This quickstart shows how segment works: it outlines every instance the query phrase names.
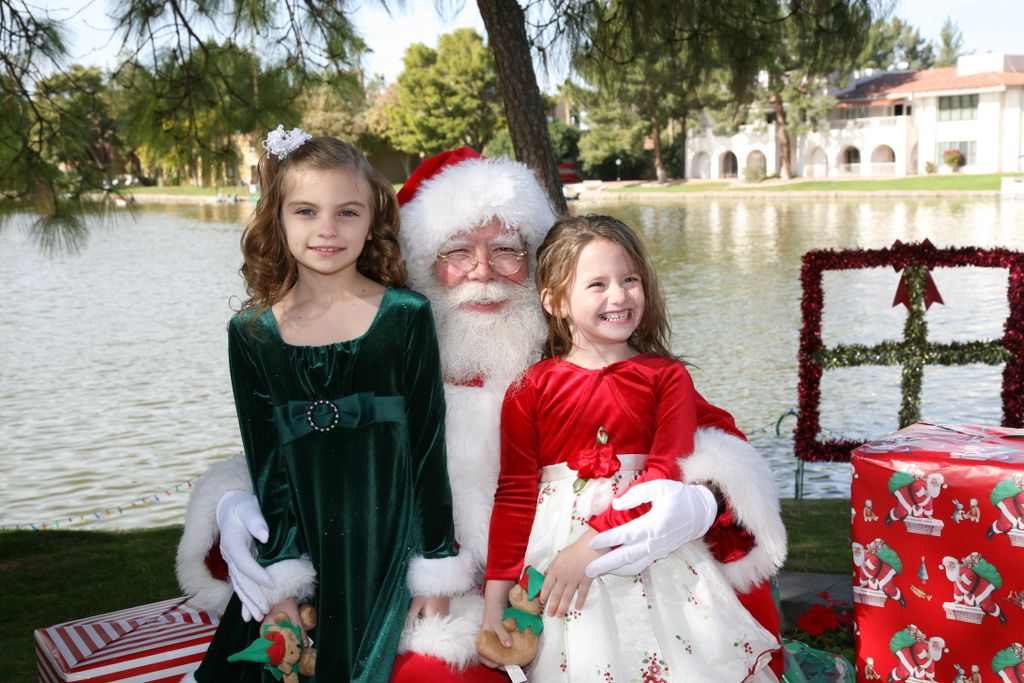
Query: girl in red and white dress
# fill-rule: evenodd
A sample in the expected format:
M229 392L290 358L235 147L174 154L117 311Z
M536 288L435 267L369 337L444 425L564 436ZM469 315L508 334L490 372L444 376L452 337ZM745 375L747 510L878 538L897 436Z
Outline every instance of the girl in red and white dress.
M509 591L526 565L546 573L540 596L544 610L539 649L526 674L536 681L777 681L767 663L779 643L742 605L700 540L688 543L634 576L586 576L586 566L609 549L592 549L590 542L599 532L628 523L649 508L631 499L629 489L638 482L681 478L678 460L692 453L696 426L694 385L684 365L670 351L668 314L650 259L637 234L615 218L591 215L558 220L539 249L536 278L549 329L546 358L529 369L507 392L501 416L501 468L491 521L482 630L493 630L506 647L512 643L501 622ZM714 520L719 503L712 489L700 485L693 517L701 537Z

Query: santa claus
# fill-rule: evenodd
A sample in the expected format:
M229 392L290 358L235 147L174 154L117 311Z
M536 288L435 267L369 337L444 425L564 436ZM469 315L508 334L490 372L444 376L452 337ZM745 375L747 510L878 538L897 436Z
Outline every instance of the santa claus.
M1015 475L997 483L990 495L990 501L999 510L999 515L987 531L987 537L990 541L995 535L1024 531L1024 475Z
M895 634L890 641L890 649L897 659L897 666L891 671L887 681L891 683L898 681L935 681L935 664L947 650L944 639L939 637L928 638L919 628L912 624Z
M906 607L906 601L894 580L902 571L903 567L900 557L886 544L879 538L865 546L853 542L853 562L859 569L858 585L854 591L855 601L871 604L871 595L864 596L861 587L874 592L880 601L874 604L882 604L885 598L896 600L902 607Z
M1024 645L1016 642L996 653L992 660L991 665L993 671L998 676L1001 683L1024 683Z
M499 466L499 415L506 388L538 357L545 332L538 298L530 283L535 251L555 219L541 186L526 165L502 159L484 159L466 147L424 160L399 192L402 226L399 238L412 286L432 300L445 378L447 454L459 555L453 558L412 560L408 577L411 594L449 598L447 610L412 606L391 681L507 681L505 674L480 665L473 642L481 622L483 604L481 593L490 517ZM698 397L699 428L694 453L680 462L685 480L704 484L654 481L643 484L651 509L627 527L607 531L596 540L616 549L594 562L587 573L635 574L682 544L702 537L751 614L776 635L780 623L768 582L784 561L786 541L771 471L736 427L731 415ZM269 604L265 596L274 581L252 558L251 539L267 534L240 457L214 466L193 491L177 561L179 583L196 604L221 610L235 590L249 615L261 619ZM710 493L719 502L717 514L704 503ZM772 666L781 676L781 655L777 654Z
M943 557L942 564L948 579L953 583L954 605L961 605L978 610L982 613L996 617L1004 625L1007 620L996 599L995 592L1002 587L1003 580L997 568L989 562L979 552L972 552L961 560L948 556Z

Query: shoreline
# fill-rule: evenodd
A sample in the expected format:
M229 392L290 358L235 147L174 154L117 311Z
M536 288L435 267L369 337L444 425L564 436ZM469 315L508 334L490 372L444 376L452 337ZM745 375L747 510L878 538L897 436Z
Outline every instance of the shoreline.
M910 199L991 199L996 198L1019 199L998 190L787 190L765 188L675 191L662 189L655 185L633 181L610 181L595 188L584 188L577 190L570 186L575 195L568 202L603 204L631 202L675 202L691 200L726 199L766 200L835 199L905 198ZM161 193L131 193L133 204L247 204L254 205L257 197L246 192L232 195L208 195ZM632 191L628 188L652 188Z
M601 190L580 192L574 201L598 203L661 201L674 201L692 199L782 199L786 200L816 198L840 199L887 198L930 199L941 198L999 198L1002 194L997 190L892 190L864 191L840 190L835 191L803 190L781 191L750 190L691 191L683 192L661 191L633 192L626 191L606 192Z

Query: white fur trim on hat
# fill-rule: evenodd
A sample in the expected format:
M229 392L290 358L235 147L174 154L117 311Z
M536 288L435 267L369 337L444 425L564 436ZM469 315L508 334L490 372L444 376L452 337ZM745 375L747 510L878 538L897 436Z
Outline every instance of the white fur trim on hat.
M188 503L183 531L176 555L176 576L182 592L198 607L222 613L233 593L229 582L216 579L210 573L205 563L205 559L219 537L216 516L217 505L223 495L233 490L252 490L248 469L243 455L239 454L214 464L202 478L196 482Z
M461 553L456 556L432 559L416 556L411 560L407 576L407 582L410 593L415 596L443 596L448 597L460 594L473 588L476 582L475 564L469 553Z
M506 228L517 230L525 239L532 263L536 250L556 219L545 192L531 169L524 164L502 158L492 159L465 159L446 168L421 184L414 197L401 208L400 246L414 287L428 281L438 252L444 243L458 234L480 226L497 217Z
M773 576L784 562L787 550L786 531L781 518L778 494L771 471L764 459L748 442L718 429L704 428L696 432L694 452L679 462L685 481L692 482L711 481L719 487L733 512L737 523L754 535L755 544L748 554L737 560L720 565L731 585L741 593L747 592L756 584Z

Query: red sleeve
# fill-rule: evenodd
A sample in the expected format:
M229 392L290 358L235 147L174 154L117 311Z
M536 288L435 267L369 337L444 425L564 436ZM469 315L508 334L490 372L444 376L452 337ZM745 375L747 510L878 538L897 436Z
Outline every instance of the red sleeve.
M704 538L716 560L725 563L737 560L747 555L756 543L751 533L736 523L731 504L726 499L726 508L714 521ZM712 404L694 389L697 428L711 428L721 430L745 441L747 436L737 427L732 415L725 410Z
M508 389L502 408L500 469L488 540L488 554L485 580L516 580L522 572L524 557L536 510L537 488L540 476L535 390L528 377Z
M678 458L692 454L696 425L695 402L696 393L689 374L681 363L674 363L662 372L654 376L652 389L655 393L656 405L653 437L643 473L629 487L645 481L660 479L681 480ZM631 509L619 511L610 506L601 513L592 517L589 521L590 526L599 532L621 525L646 513L650 508L649 503Z
M696 420L696 428L716 428L746 441L746 435L738 428L732 415L723 409L710 403L694 389Z

